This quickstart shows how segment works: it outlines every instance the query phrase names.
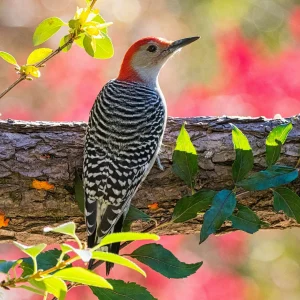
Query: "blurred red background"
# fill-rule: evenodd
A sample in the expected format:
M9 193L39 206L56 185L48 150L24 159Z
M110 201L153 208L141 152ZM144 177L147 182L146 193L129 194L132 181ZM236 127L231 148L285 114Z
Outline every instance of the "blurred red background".
M0 112L3 119L67 121L87 121L89 112L96 96L106 81L117 76L122 58L127 48L137 39L147 36L159 36L174 40L183 37L201 35L201 40L186 48L169 62L160 74L160 85L166 97L169 116L223 115L260 116L272 117L276 114L286 117L298 114L300 105L300 78L298 74L300 67L300 7L297 0L208 0L204 1L188 0L184 1L174 0L102 0L96 4L105 19L115 23L108 29L115 47L115 57L106 61L95 60L74 45L68 53L61 53L49 62L42 72L42 77L31 82L23 82L3 98L0 103ZM286 299L291 300L300 298L299 230L294 229L281 232L265 231L252 236L238 232L219 237L211 237L202 245L198 246L198 236L163 237L160 242L185 262L204 261L204 266L194 275L184 280L169 280L145 267L148 276L145 280L139 275L120 267L113 268L112 277L127 280L134 280L147 287L154 296L161 300L176 299L214 300L221 299ZM65 0L0 0L0 50L13 54L21 65L32 50L32 35L37 24L46 17L57 16L66 21L72 18L77 5L82 7L85 1ZM0 60L0 91L10 85L17 77L12 66ZM0 291L5 299L41 299L26 291ZM15 259L23 255L11 245L0 245L0 259ZM66 299L95 299L87 288L76 288L71 291ZM45 43L45 47L56 48L65 31L63 30ZM124 252L131 251L129 246Z

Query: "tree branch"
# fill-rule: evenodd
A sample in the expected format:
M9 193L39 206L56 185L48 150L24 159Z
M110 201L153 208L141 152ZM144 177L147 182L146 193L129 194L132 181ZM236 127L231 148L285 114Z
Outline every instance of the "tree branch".
M49 225L54 226L61 223L73 220L77 223L81 238L85 237L84 219L75 202L73 185L75 169L81 169L84 139L86 123L78 123L22 122L18 121L9 120L0 122L0 208L11 220L8 226L0 228L0 242L7 242L15 240L29 244L37 243L42 241L49 243L61 242L64 237L59 235L42 235L42 228ZM233 185L231 173L231 166L234 159L234 153L231 138L231 127L229 123L233 123L247 135L252 146L255 157L255 170L260 170L266 167L265 160L265 138L271 129L283 120L271 120L263 118L213 117L198 117L194 118L169 118L160 157L162 163L165 168L162 172L155 165L133 200L134 205L149 214L160 223L170 217L176 201L189 192L183 182L172 173L171 166L172 153L179 130L183 122L187 123L186 127L198 151L200 171L197 180L196 189L207 188L218 190L226 187L230 189ZM262 220L271 224L270 228L282 229L299 225L284 215L274 213L272 209L272 200L270 192L254 192L240 195L238 199L242 203L252 208ZM294 127L282 149L281 163L295 167L299 157L300 135L300 116L289 118ZM186 223L163 227L156 231L160 234L187 234L199 231L203 219L201 215L198 218ZM54 185L54 190L38 190L31 187L34 179L48 182ZM132 229L141 231L150 225L136 221ZM300 191L300 181L296 180L291 185L296 192ZM157 201L159 208L149 212L148 205ZM231 231L230 227L225 225L221 228L220 233Z

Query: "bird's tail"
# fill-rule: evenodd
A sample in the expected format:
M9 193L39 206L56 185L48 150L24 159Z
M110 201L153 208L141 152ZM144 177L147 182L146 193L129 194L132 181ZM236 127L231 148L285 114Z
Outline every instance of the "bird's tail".
M114 243L103 247L102 250L100 247L100 251L106 251L111 253L118 254L120 249L120 243L118 242L119 243ZM117 222L113 229L113 233L117 233L122 231L124 217L122 215ZM96 231L94 234L88 237L88 247L91 248L95 245L94 240L95 242L95 237ZM110 272L114 265L114 263L108 262L106 262L106 273L107 277L110 273ZM95 261L95 259L91 259L89 262L88 267L88 269L91 269Z

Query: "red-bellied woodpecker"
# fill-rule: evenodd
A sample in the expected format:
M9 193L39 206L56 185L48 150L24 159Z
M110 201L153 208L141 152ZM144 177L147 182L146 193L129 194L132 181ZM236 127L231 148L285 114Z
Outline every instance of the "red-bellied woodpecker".
M85 214L88 236L88 247L92 247L108 234L114 232L121 232L123 223L133 197L141 183L146 177L152 167L159 152L166 123L167 114L165 100L158 84L158 75L160 70L165 63L176 51L198 39L199 37L186 38L172 42L161 38L149 37L138 41L131 46L125 55L118 78L108 82L99 93L91 111L86 136L84 154L83 177L85 196ZM120 243L108 245L107 251L115 253L119 252ZM106 263L106 269L107 275L114 264ZM92 260L89 265L91 268Z

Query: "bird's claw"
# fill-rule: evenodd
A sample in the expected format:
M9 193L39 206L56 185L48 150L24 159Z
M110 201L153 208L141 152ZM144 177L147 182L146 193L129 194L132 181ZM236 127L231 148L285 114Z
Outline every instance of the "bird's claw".
M161 163L159 156L157 156L156 161L158 168L162 171L164 171L164 168L162 164Z

